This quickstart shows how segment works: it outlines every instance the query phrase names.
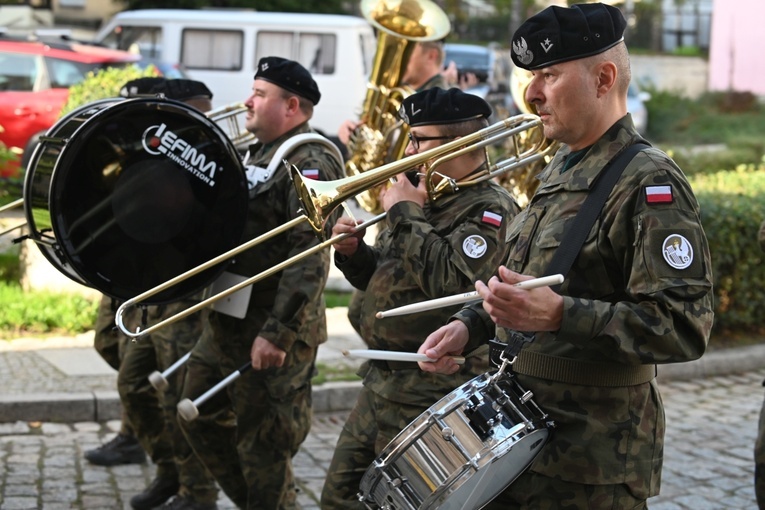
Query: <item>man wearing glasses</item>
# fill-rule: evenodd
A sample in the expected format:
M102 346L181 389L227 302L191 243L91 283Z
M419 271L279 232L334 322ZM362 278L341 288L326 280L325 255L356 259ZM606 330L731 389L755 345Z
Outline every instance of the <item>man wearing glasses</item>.
M490 180L429 201L424 177L425 168L419 168L419 183L415 185L403 174L380 196L387 217L374 246L366 245L361 232L335 244L335 263L354 287L364 291L361 305L360 334L370 349L415 352L425 337L460 307L449 307L411 315L376 319L375 312L411 303L471 291L475 281L493 276L506 255L504 246L506 226L519 211L517 204L505 189ZM466 362L458 373L446 377L421 371L416 363L372 360L363 364L358 374L363 378L363 389L340 435L326 479L321 504L322 509L363 508L357 497L360 482L367 468L387 444L414 419L455 388L489 369L486 347L467 353ZM421 153L470 134L487 126L491 108L482 98L455 89L432 88L412 95L403 101L400 115L410 128L407 156ZM461 182L487 169L485 150L475 150L439 165L432 178L437 181L446 178ZM356 221L343 216L333 228L333 236L352 231Z

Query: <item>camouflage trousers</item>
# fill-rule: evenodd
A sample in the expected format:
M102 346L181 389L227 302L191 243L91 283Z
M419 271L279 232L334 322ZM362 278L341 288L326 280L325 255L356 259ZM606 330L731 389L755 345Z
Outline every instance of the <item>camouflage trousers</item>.
M310 378L317 351L297 357L297 347L288 353L283 367L247 372L199 406L199 417L190 422L180 420L181 427L190 444L217 481L220 487L238 507L253 510L281 510L297 508L297 497L292 460L309 431L312 419ZM242 367L250 358L251 341L240 344L230 341L221 344L215 339L211 330L206 329L193 351L189 362L182 397L193 400ZM298 381L295 374L308 374ZM230 418L232 410L236 421Z
M586 485L568 482L541 475L527 470L522 474L506 489L496 498L483 508L487 510L578 510L582 509L595 510L625 510L629 509L640 510L647 509L646 501L634 497L626 485Z
M159 329L150 335L127 342L118 375L118 388L121 402L139 440L157 466L157 476L178 479L180 485L179 494L203 503L212 503L216 501L218 492L213 478L196 456L178 426L176 407L180 399L181 389L185 374L185 365L167 378L169 387L160 394L149 384L148 377L154 371L163 371L192 349L201 334L202 316L198 313ZM151 307L147 316L147 324L153 324L179 310L188 307L188 301L160 307ZM161 404L161 411L158 417L156 406L157 399ZM136 326L131 322L131 330Z
M344 425L337 442L327 475L321 498L321 506L322 510L356 509L363 510L365 506L358 499L360 483L367 469L387 445L392 440L416 418L426 410L421 405L407 405L385 399L364 387L361 391L356 403Z
M754 450L755 472L754 471L755 493L757 502L760 509L765 509L765 401L760 412L757 435ZM762 383L765 387L765 382Z
M130 339L118 330L115 321L115 315L117 304L112 298L104 295L100 301L95 325L94 348L105 361L113 368L118 371L123 357L125 347ZM119 435L135 437L135 433L131 424L124 405L121 405L121 421ZM156 419L161 419L161 409L156 394L151 394L146 397L153 398Z

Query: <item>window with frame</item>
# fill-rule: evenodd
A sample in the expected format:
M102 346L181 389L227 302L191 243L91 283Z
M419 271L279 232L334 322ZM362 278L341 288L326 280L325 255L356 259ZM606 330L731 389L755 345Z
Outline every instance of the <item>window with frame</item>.
M332 34L259 31L256 39L255 66L261 58L269 56L279 56L297 61L315 75L321 75L334 74L336 69L336 36Z
M188 69L202 69L229 70L234 71L242 69L243 49L243 42L244 36L242 31L184 29L182 35L181 63Z
M38 59L33 55L6 53L0 53L0 91L33 91L39 74L36 61Z

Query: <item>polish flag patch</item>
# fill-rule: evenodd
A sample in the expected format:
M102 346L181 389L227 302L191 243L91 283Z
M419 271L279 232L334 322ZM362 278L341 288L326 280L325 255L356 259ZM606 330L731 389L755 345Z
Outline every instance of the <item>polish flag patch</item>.
M304 177L309 179L318 180L319 178L319 170L317 169L305 169L301 171L301 172Z
M482 219L482 222L490 224L496 227L500 227L502 220L502 216L492 212L488 211L484 211Z
M645 189L646 203L651 204L665 204L673 202L673 196L672 187L669 185L661 185L657 186L646 186Z

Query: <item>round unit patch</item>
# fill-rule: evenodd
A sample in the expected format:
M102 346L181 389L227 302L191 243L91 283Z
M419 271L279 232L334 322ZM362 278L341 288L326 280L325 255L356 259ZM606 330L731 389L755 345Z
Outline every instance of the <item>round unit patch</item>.
M693 260L693 249L690 243L684 236L677 234L672 234L665 239L662 246L662 253L665 260L670 266L676 269L684 269L689 267Z
M463 252L469 257L477 259L483 256L487 250L487 243L484 238L479 235L470 235L463 241Z

